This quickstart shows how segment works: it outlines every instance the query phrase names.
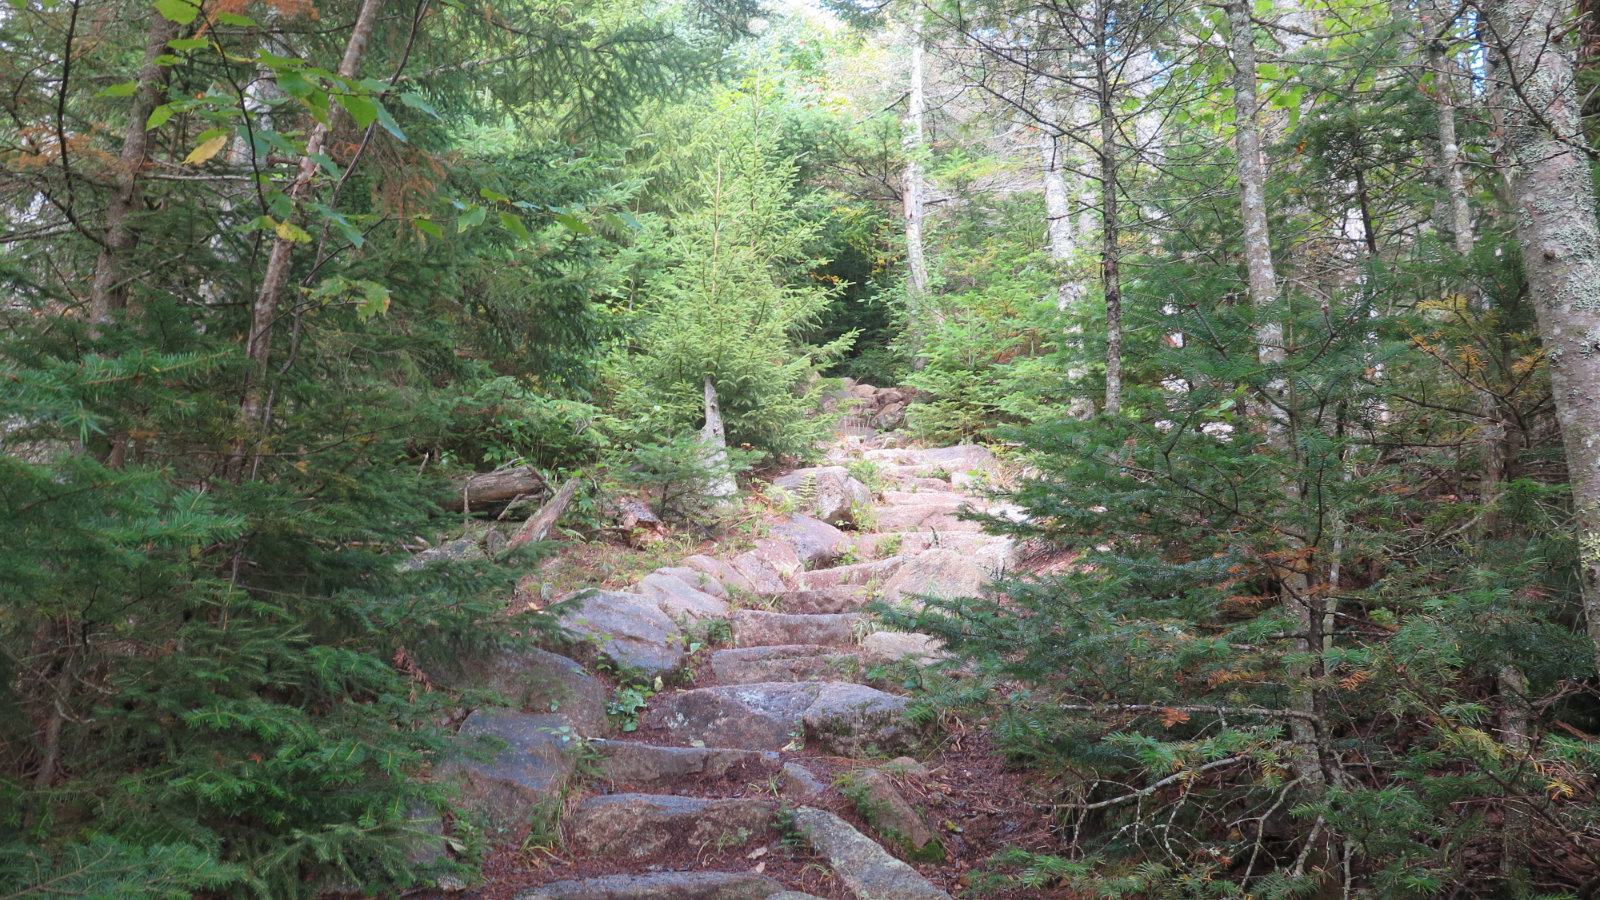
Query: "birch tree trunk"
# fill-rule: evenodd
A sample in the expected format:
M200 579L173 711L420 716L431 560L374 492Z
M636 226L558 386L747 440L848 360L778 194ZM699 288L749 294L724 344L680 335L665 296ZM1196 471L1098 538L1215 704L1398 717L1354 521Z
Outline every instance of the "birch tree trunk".
M1572 51L1561 39L1572 34L1566 5L1550 0L1498 0L1484 11L1499 43L1496 73L1504 108L1506 141L1501 152L1517 208L1517 233L1547 361L1573 494L1583 607L1600 670L1600 237L1591 171L1579 122L1580 104L1574 85Z
M912 53L908 95L908 112L903 141L906 158L903 192L904 223L907 253L907 288L913 310L918 310L926 290L928 280L923 235L924 205L924 176L923 172L925 109L925 53L922 24L919 19L912 25Z
M288 283L296 241L280 236L275 239L271 248L260 288L252 309L252 320L245 351L253 366L253 374L246 386L241 407L242 418L248 427L265 429L269 426L264 386L270 355L272 329ZM312 129L288 193L294 208L295 225L303 225L304 215L302 205L309 195L318 168L317 157L324 154L331 129L326 122L317 122ZM385 0L363 0L337 72L344 79L356 78ZM236 479L242 474L242 447L230 463L230 475ZM332 122L333 112L330 108L328 120Z
M1268 451L1290 462L1291 473L1295 472L1294 409L1287 379L1275 372L1288 360L1284 326L1277 316L1277 278L1273 262L1265 193L1265 171L1258 118L1255 36L1249 0L1231 0L1227 7L1230 26L1229 42L1234 74L1235 149L1248 288L1257 317L1255 332L1258 364L1268 373L1260 401ZM1312 610L1313 599L1303 561L1295 560L1280 576L1283 609L1295 634L1296 653L1308 659L1320 648L1320 617ZM1289 720L1290 736L1297 748L1297 773L1314 787L1327 784L1320 764L1316 720L1298 716ZM1286 668L1287 688L1294 711L1311 716L1317 712L1310 664L1295 664ZM1291 474L1281 485L1286 513L1297 510L1303 498L1297 475ZM1301 542L1291 536L1286 539L1287 556L1296 560Z
M115 189L105 215L104 238L97 258L91 294L89 319L91 337L98 337L102 326L113 313L126 308L127 298L124 269L125 258L137 245L139 236L128 220L141 204L143 195L141 172L147 156L149 136L148 119L160 100L161 92L167 81L168 68L157 61L168 52L167 43L176 36L177 25L162 15L153 12L143 63L137 82L116 174Z
M1470 205L1460 161L1460 150L1457 134L1455 82L1456 76L1454 65L1447 57L1442 36L1425 34L1428 70L1433 74L1435 93L1435 110L1439 159L1439 182L1444 197L1442 222L1449 230L1456 252L1463 256L1470 254L1474 245L1474 238ZM1441 27L1433 16L1423 16L1424 26L1430 30Z

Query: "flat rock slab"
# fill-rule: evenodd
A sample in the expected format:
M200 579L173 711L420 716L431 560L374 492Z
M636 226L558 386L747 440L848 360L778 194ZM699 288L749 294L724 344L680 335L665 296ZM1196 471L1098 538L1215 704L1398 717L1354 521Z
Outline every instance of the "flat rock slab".
M782 579L790 579L806 568L796 549L788 543L774 538L761 538L754 541L755 545L754 552L772 567Z
M765 876L751 873L715 872L661 873L615 875L586 879L556 882L518 892L514 900L761 900L787 893L778 882Z
M792 614L835 614L858 609L868 601L869 588L863 585L837 585L813 590L789 591L779 597L779 605L783 611Z
M704 779L719 779L741 783L770 776L779 772L782 764L778 753L768 751L717 748L667 747L621 741L593 740L586 745L600 755L598 767L602 778L624 785L670 787L679 783L698 782Z
M918 504L884 508L879 512L876 524L878 530L887 532L929 530L946 534L975 533L983 531L981 523L962 519L941 505Z
M563 783L574 772L578 745L564 730L569 727L564 719L555 715L531 715L508 709L488 708L475 711L464 721L456 740L459 749L441 764L435 773L437 779L454 783L460 805L504 827L515 829L527 824L535 807L558 801ZM484 746L483 736L505 742L506 746L482 762L468 754Z
M756 841L768 841L776 836L777 803L752 799L708 799L670 795L640 794L615 794L590 798L577 805L567 819L571 847L575 852L601 856L641 858L673 850L717 853Z
M535 648L502 648L481 656L468 656L435 665L426 663L424 668L436 683L454 689L469 687L487 688L502 695L515 706L539 713L556 713L586 737L602 734L607 726L606 708L610 692L604 683L586 672L580 664L564 656Z
M950 896L927 880L908 864L892 856L878 844L832 813L811 807L800 807L794 814L795 824L817 853L827 858L833 869L858 898L877 900L951 900Z
M741 647L806 644L817 645L848 645L854 643L857 631L866 617L856 613L826 614L793 614L770 612L759 610L737 610L732 615L732 636L735 645Z
M687 659L684 650L686 640L676 624L661 610L655 601L637 594L592 590L578 593L578 606L560 617L560 624L579 638L571 646L575 654L596 659L603 659L620 668L636 670L648 677L670 675L682 667Z
M710 593L697 589L687 582L675 576L656 572L645 576L633 589L636 593L655 601L659 609L673 621L703 622L708 620L727 619L730 613L728 602Z
M953 549L929 550L916 556L898 570L883 586L883 598L887 603L917 596L951 599L959 597L977 596L989 578L978 562L976 554Z
M755 585L746 577L729 564L720 559L702 554L696 554L681 560L681 567L700 572L724 585L724 589L751 594L755 593Z
M728 563L751 584L753 593L763 595L780 594L787 590L784 578L778 570L761 552L752 550L736 555Z
M936 639L925 634L883 631L870 634L863 639L859 653L859 660L863 666L876 666L907 660L919 666L925 666L948 657Z
M719 580L697 569L687 566L659 567L654 573L675 577L696 589L722 599L729 599L729 594L725 585Z
M800 736L815 741L824 752L848 756L862 756L903 751L917 746L922 734L907 716L909 700L858 684L832 681L828 682L759 683L694 689L662 697L641 718L641 730L658 732L674 740L718 747L779 750Z
M773 539L786 543L793 549L805 569L818 569L833 565L851 549L851 543L848 535L830 524L806 515L794 514L771 526L770 533Z
M953 513L969 503L970 499L963 494L947 492L914 492L888 491L883 494L883 500L879 508L880 515L890 509L903 506L919 506L942 509L947 512Z
M896 556L885 559L814 571L808 571L799 576L797 587L806 590L816 590L847 585L866 585L872 582L883 582L906 562L904 557Z
M717 651L710 656L710 667L717 681L724 685L769 682L831 680L853 676L859 667L858 656L833 648L808 644L752 647Z

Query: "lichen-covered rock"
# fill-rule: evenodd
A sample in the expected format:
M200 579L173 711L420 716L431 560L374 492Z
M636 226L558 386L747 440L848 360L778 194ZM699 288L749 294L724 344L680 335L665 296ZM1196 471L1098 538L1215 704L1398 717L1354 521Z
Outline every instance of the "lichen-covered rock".
M792 800L809 801L821 794L827 787L810 770L797 763L787 763L783 766L781 788L784 796Z
M919 745L923 730L908 718L909 700L861 685L847 682L810 682L759 683L701 688L659 697L641 718L640 731L666 739L715 747L779 750L797 739L813 740L823 752L856 757L908 751Z
M622 741L596 740L587 742L587 747L599 754L598 769L601 777L617 784L669 788L678 782L697 782L707 779L720 779L741 784L771 776L780 770L781 760L776 752L708 747L680 747L660 746Z
M688 566L671 566L656 569L654 574L666 575L679 579L693 588L725 600L730 596L726 587L721 581L703 572Z
M514 829L526 825L536 808L558 802L562 785L575 769L578 744L564 719L554 715L531 715L508 709L486 708L473 712L462 725L456 740L459 748L436 769L435 778L453 783L458 804L500 826ZM472 756L486 744L481 737L504 742L505 746L485 761Z
M654 600L662 612L675 622L701 623L712 620L727 619L731 613L728 602L709 593L699 590L677 577L656 572L645 576L633 589L636 593Z
M904 659L922 667L948 657L936 639L930 636L916 633L892 632L874 632L863 639L859 653L860 662L867 667L896 663Z
M663 612L655 601L633 593L591 590L577 593L577 606L559 618L559 623L577 638L569 644L573 653L585 660L603 659L622 670L631 670L647 677L670 676L686 663L684 636L676 624Z
M656 873L614 875L556 882L521 891L515 895L515 900L761 900L787 893L777 881L757 873L709 872L660 872Z
M908 700L861 684L834 682L826 685L802 716L806 738L816 743L823 752L852 757L869 757L915 749L921 744L922 728L910 721Z
M882 596L887 603L915 597L934 597L945 599L978 595L988 578L976 561L973 554L952 549L942 549L923 552L914 557L885 582Z
M795 500L801 511L826 523L838 526L858 524L858 514L872 505L871 491L863 483L851 476L844 466L822 466L796 470L774 480L773 486Z
M772 538L755 539L755 552L776 571L780 578L785 580L793 577L806 568L794 547L783 541Z
M853 676L859 665L856 655L816 644L760 646L716 651L710 657L710 668L718 683L725 685L769 682L829 680Z
M794 814L795 825L817 853L828 859L831 866L857 897L875 900L951 900L950 896L923 877L906 863L893 857L879 845L830 812L810 807L801 807Z
M938 861L944 857L944 849L935 832L928 826L920 812L912 805L889 777L881 772L869 769L853 775L852 782L841 789L875 832L899 849L905 858L917 861Z
M850 551L852 544L849 536L834 526L810 516L794 514L771 526L770 533L774 539L788 544L794 551L805 569L819 569L832 565Z
M791 614L754 610L737 610L732 613L732 634L735 645L741 647L806 644L815 645L846 645L854 643L857 631L865 621L865 615L854 613L830 614Z
M503 648L481 656L468 656L424 666L432 679L442 686L454 689L469 687L487 688L501 694L518 707L538 713L555 713L585 736L598 736L607 726L606 712L609 690L604 683L586 672L580 664L564 656L535 648Z
M784 577L765 555L757 551L748 551L735 556L729 561L730 565L750 582L754 593L764 595L781 594L787 590Z
M594 797L580 803L569 817L570 846L577 852L600 856L643 858L675 849L715 853L776 837L777 804L755 799L707 799L670 795L640 794L616 794Z
M682 566L704 574L722 583L726 590L755 594L755 585L745 576L728 563L720 559L702 554L697 554L685 558L681 562Z

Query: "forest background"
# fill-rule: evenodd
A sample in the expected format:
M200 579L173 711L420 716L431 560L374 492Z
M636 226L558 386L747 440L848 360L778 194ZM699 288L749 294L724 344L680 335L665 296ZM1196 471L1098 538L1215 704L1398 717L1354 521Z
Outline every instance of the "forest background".
M608 503L631 489L701 480L706 385L716 390L736 464L771 466L807 457L831 427L816 405L838 376L918 388L904 427L929 441L995 441L1029 474L1012 496L1031 518L998 523L1050 561L982 598L883 613L943 637L968 672L924 684L929 702L990 715L1005 750L1057 790L1062 854L997 858L995 878L1107 896L1594 896L1599 885L1600 409L1600 254L1590 149L1600 30L1589 11L1538 0L1454 4L1010 0L778 9L728 2L12 0L0 13L0 280L0 896L308 896L333 883L391 892L431 874L405 851L419 810L444 801L423 777L462 698L419 687L417 661L488 649L516 575L546 548L415 570L395 561L468 528L456 497L465 475L529 465L549 484L584 473L571 531L603 532ZM520 614L523 636L549 629L546 613Z

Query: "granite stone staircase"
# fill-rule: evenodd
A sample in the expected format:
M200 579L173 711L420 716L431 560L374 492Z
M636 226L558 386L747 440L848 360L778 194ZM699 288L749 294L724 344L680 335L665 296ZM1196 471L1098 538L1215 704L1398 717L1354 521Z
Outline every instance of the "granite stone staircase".
M793 900L816 895L863 900L934 900L950 896L925 875L942 855L938 830L895 786L894 773L916 768L941 738L887 674L940 658L939 646L926 636L885 631L861 608L873 599L910 604L925 596L968 596L1014 561L1015 547L958 517L965 506L1004 516L978 489L1000 477L995 460L985 447L882 448L883 438L845 437L830 452L827 464L775 480L793 510L771 522L750 549L725 556L695 555L656 570L625 591L581 591L563 621L574 640L550 650L505 653L440 677L493 689L520 705L475 710L460 728L461 751L435 770L459 799L453 820L515 838L528 831L545 850L540 863L511 873L518 900L662 899L667 900ZM852 769L851 792L865 827L847 822L839 792L826 776L828 759L895 761ZM485 758L466 750L481 735L505 742Z

